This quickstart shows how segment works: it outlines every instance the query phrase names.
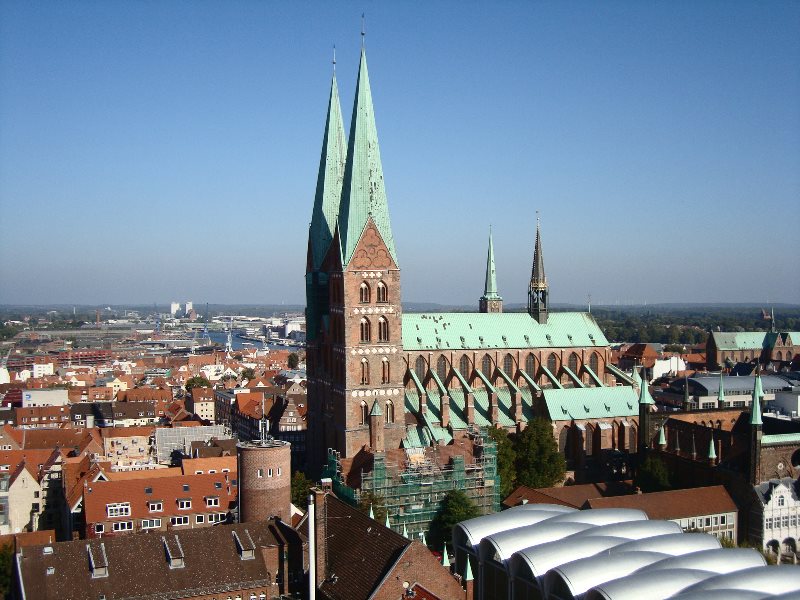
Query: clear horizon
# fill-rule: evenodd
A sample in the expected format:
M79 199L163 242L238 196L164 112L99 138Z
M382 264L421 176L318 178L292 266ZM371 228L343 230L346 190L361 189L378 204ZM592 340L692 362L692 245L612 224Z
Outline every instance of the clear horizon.
M800 241L793 229L800 201L800 9L797 2L753 3L502 3L491 6L446 2L417 7L405 4L291 4L253 2L79 3L7 2L0 5L0 208L5 226L0 241L0 304L162 305L174 300L221 304L303 304L306 249L330 81L332 45L337 44L337 79L347 128L358 65L360 13L366 11L366 46L390 212L406 302L472 306L482 293L489 225L493 227L498 287L507 304L524 304L532 257L536 209L541 213L544 257L553 304L599 305L797 303L800 293L797 263Z

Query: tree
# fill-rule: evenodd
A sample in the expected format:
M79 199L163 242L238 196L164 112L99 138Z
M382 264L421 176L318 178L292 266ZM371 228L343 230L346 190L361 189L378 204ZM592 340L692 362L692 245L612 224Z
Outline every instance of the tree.
M375 520L381 524L385 524L386 514L387 510L385 506L385 501L383 497L370 491L361 493L358 505L359 510L363 513L369 515L371 508L373 512Z
M256 378L256 374L253 368L248 367L243 369L240 375L240 379L250 381Z
M512 492L516 485L517 475L516 477L515 463L516 455L510 438L505 429L493 427L488 430L489 437L496 443L497 453L497 468L500 479L500 485L501 495L504 499Z
M566 469L565 459L559 451L552 432L551 424L541 416L529 421L526 428L520 433L514 436L513 447L515 454L515 467L518 485L525 485L533 488L550 487L563 481Z
M189 391L196 387L211 387L211 383L206 377L198 375L192 377L186 382L185 387L186 390Z
M296 353L290 353L288 357L287 362L289 369L293 370L298 368L300 361L299 355Z
M453 528L459 522L480 516L479 510L472 500L461 490L450 490L440 502L440 507L433 519L430 526L429 547L438 550L442 548L443 544L451 542Z
M668 471L663 461L653 454L649 454L639 467L634 483L644 492L655 492L668 490L672 488L670 483Z
M297 507L301 509L307 506L309 491L313 483L302 471L298 471L293 474L291 481L291 493L292 503Z
M13 574L14 551L13 544L9 543L0 547L0 598L10 597L11 585Z

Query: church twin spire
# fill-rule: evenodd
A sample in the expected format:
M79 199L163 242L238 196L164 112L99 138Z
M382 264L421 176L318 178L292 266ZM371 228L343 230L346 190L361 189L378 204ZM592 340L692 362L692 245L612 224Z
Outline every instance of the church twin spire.
M485 287L483 296L479 299L479 312L484 313L497 313L502 312L502 299L497 292L497 288L492 235L490 227L486 270Z
M531 278L529 286L528 297L528 312L535 320L541 324L547 323L548 309L548 300L549 290L544 269L539 220L537 215L536 238Z

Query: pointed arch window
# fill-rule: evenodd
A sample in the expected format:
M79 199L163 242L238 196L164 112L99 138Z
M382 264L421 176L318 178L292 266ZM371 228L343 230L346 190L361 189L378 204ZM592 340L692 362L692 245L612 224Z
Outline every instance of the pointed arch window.
M377 284L376 289L377 303L388 303L388 289L385 283L381 281Z
M589 363L590 364L590 368L595 374L599 376L599 358L597 353L592 353Z
M493 373L492 360L488 353L482 358L481 369L482 373L487 377L491 377Z
M468 357L465 355L460 358L459 364L459 369L461 373L464 377L469 377L471 373L470 362Z
M394 423L395 419L394 409L394 405L391 400L387 400L385 407L385 422L388 424Z
M445 384L448 372L447 361L444 356L439 356L437 363L437 374L441 381Z
M390 383L390 364L388 358L384 357L382 360L381 383L386 384Z
M427 370L427 364L423 356L418 356L415 362L415 372L417 376L421 383L423 383Z
M535 358L533 354L528 354L526 358L525 365L525 371L530 377L535 378L536 376L536 369Z
M512 355L508 352L503 359L503 371L512 378L515 374L514 369L514 363Z
M557 375L557 358L555 354L551 353L548 357L547 362L547 366L548 370L550 370L553 375Z
M361 282L359 289L359 299L360 303L369 303L371 294L370 293L370 286L365 282Z
M576 353L571 353L568 359L568 364L569 368L572 372L577 374L578 366L578 357Z
M361 385L368 385L370 382L369 364L366 358L361 358Z
M366 318L362 318L360 322L360 342L371 342L371 325L370 321Z
M361 421L361 425L364 425L368 423L368 407L365 401L361 401L360 406Z
M381 316L378 322L378 342L389 342L389 325L388 321L385 317Z

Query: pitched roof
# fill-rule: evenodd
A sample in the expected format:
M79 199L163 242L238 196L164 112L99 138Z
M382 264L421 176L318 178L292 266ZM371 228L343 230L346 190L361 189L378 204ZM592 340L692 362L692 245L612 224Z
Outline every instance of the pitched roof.
M395 264L398 264L390 222L371 93L365 51L362 47L355 98L351 120L338 223L343 265L349 264L359 240L370 217L371 217Z
M540 324L527 313L403 313L402 318L402 331L403 347L405 351L451 349L501 349L534 348L607 347L608 342L591 314L580 312L550 313L546 324Z
M589 499L602 497L626 495L635 492L631 480L583 484L545 488L531 488L523 485L519 486L503 501L503 505L510 507L520 505L525 499L528 503L543 504L557 504L580 509Z
M597 387L554 389L543 389L544 398L550 419L556 421L637 416L639 411L637 394L632 387L623 386Z
M712 332L712 336L717 350L760 350L766 347L768 332Z
M590 508L629 508L643 510L650 519L668 520L703 515L732 512L737 512L737 507L723 485L657 492L591 499L587 502Z

